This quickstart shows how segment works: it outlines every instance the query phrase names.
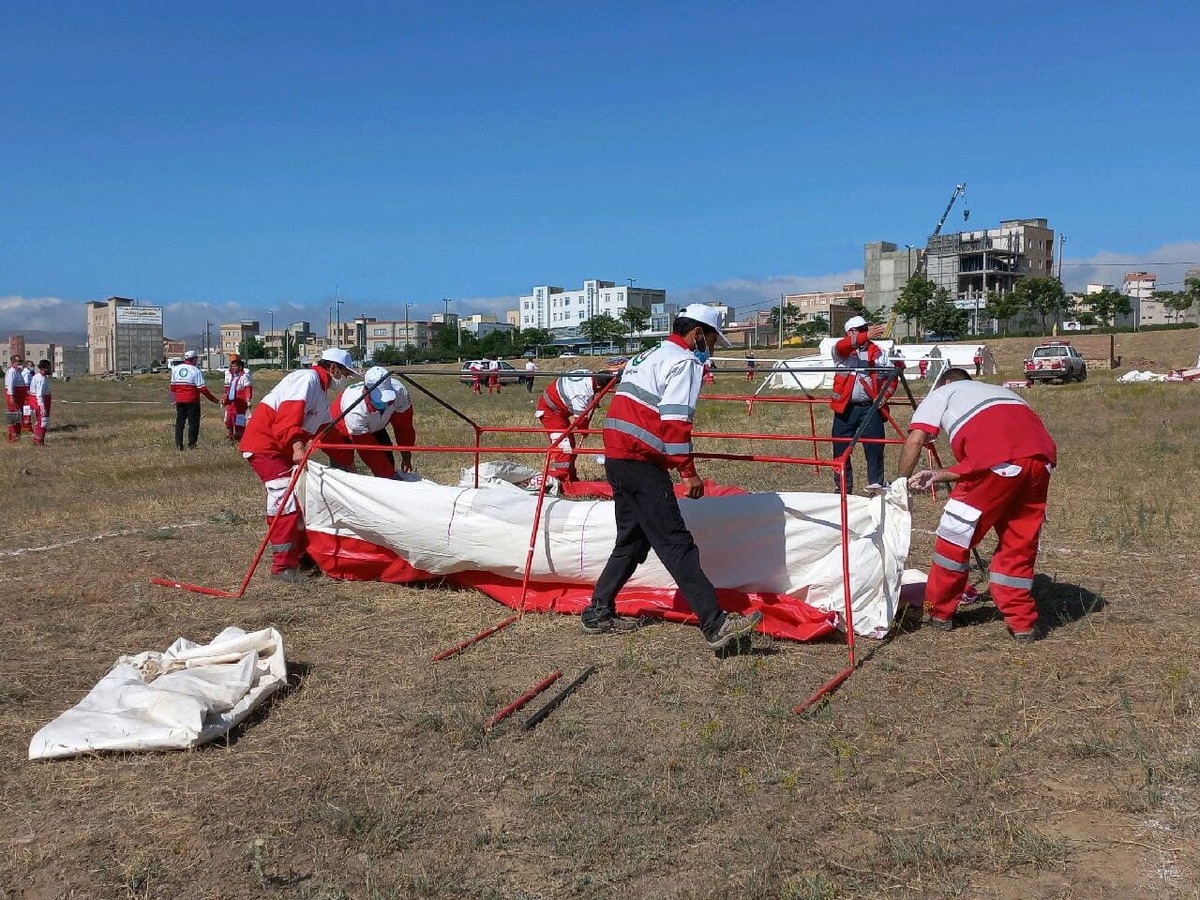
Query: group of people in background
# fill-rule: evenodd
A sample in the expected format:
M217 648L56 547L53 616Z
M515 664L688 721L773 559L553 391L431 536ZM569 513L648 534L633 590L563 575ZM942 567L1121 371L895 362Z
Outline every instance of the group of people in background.
M497 357L493 355L481 360L471 361L468 365L468 371L471 376L471 387L473 394L482 395L482 384L485 379L489 394L499 394L502 390L500 375L502 367Z
M5 388L7 435L9 444L19 442L23 430L30 430L34 446L43 446L49 425L51 402L51 386L52 364L48 359L40 360L35 368L32 360L24 360L18 353L10 357L10 365L5 374Z

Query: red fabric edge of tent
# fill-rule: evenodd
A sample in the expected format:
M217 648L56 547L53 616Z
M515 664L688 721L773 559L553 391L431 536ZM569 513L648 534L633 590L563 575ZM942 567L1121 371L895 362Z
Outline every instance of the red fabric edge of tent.
M435 580L441 577L415 568L393 551L359 538L335 535L319 531L309 531L307 552L328 576L349 581L380 581L400 584ZM738 612L759 609L765 615L759 631L772 636L800 641L815 640L836 630L837 615L814 608L794 596L720 589L718 595L723 610ZM618 613L626 616L662 618L671 621L695 624L695 618L677 590L626 588L617 598ZM590 600L591 586L530 581L524 608L528 611L579 614ZM480 571L464 571L445 576L446 581L475 589L514 609L520 604L521 581Z

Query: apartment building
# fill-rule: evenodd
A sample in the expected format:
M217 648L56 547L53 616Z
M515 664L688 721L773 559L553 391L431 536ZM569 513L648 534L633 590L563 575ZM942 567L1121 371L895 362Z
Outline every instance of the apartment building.
M581 324L594 316L606 314L618 320L623 310L631 307L640 308L651 314L653 305L666 303L666 291L662 289L640 288L597 279L589 279L578 289L566 290L561 287L546 285L535 286L529 295L519 297L518 313L521 328L539 328L562 334L577 333Z
M162 307L142 306L130 298L110 297L103 301L89 301L85 303L87 318L87 344L89 352L88 371L92 374L102 374L108 372L129 372L135 369L152 367L162 362L163 312Z
M226 361L232 353L240 353L240 348L244 341L257 339L261 326L257 320L246 320L236 323L220 324L219 329L219 352Z
M1165 315L1166 310L1161 302L1153 298L1153 294L1157 287L1157 275L1151 272L1138 271L1125 273L1121 292L1130 298L1133 309L1133 320L1136 327L1147 325L1166 324L1168 320Z
M832 322L834 309L845 308L852 300L865 305L866 287L865 283L845 283L839 291L817 291L786 295L783 302L787 306L799 310L799 322L809 322L821 317L827 322Z

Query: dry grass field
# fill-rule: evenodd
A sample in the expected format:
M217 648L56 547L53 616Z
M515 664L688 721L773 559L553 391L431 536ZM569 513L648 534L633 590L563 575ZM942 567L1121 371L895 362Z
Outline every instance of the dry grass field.
M844 645L755 641L756 652L719 661L689 627L660 623L623 637L585 638L572 617L535 615L443 664L429 656L508 614L504 608L470 591L319 580L302 589L271 583L261 571L240 601L151 587L154 574L233 589L241 580L263 530L261 488L206 404L199 451L175 452L163 376L55 385L54 430L45 449L0 444L2 617L0 636L0 898L524 898L1180 898L1200 896L1200 670L1194 633L1200 591L1200 384L1117 385L1112 373L1093 372L1086 384L1036 387L1027 393L1061 446L1039 566L1038 601L1054 632L1039 645L1015 646L989 604L949 635L915 628L863 647L861 668L828 702L799 717L791 709L844 664ZM25 758L32 733L83 696L121 654L166 647L179 635L206 642L226 625L279 628L286 642L292 686L227 740L193 752L101 756L35 764ZM521 730L522 715L485 734L483 720L552 668L570 678L591 664L599 671L536 730ZM789 406L707 403L699 413L702 430L805 431L808 418ZM712 463L701 473L756 489L829 490L828 477L800 466ZM1121 336L1117 351L1143 369L1190 365L1200 350L1200 333ZM530 424L534 397L517 388L491 399L444 380L432 386L487 424ZM416 395L420 442L464 442L469 434L446 411ZM939 506L915 499L913 565L927 568ZM419 471L446 482L466 460L416 454ZM994 345L1009 378L1033 341L1009 340ZM721 373L718 391L741 392L741 378Z

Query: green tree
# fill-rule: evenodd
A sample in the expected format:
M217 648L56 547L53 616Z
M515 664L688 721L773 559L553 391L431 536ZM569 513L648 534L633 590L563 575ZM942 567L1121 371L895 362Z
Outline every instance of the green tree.
M783 323L782 336L785 340L790 337L797 337L801 314L799 308L789 304L783 307ZM780 327L780 307L776 306L772 308L770 322L771 334L776 337L781 334Z
M901 290L897 299L892 308L892 313L905 319L910 325L909 331L911 334L911 324L916 322L918 329L923 325L926 312L936 293L936 284L922 275L916 275L909 279Z
M1012 292L1003 293L993 290L987 293L985 310L989 319L996 320L999 324L1002 335L1007 335L1009 326L1009 320L1013 318L1024 308L1019 297Z
M401 365L404 361L404 355L402 349L390 344L375 348L372 355L373 360L376 365Z
M852 315L858 315L863 317L871 325L883 323L883 309L870 309L866 308L862 301L855 298L849 298L846 303L847 308L850 310Z
M1056 323L1061 314L1070 308L1068 297L1059 279L1046 276L1039 276L1021 279L1015 286L1012 292L1021 306L1039 315L1041 319L1043 334L1048 333L1047 316Z
M1152 296L1157 300L1178 319L1193 305L1197 298L1192 292L1184 291L1155 291Z
M254 336L244 338L239 344L238 351L243 360L267 358L267 349L266 345Z
M620 320L627 326L629 338L632 343L635 333L643 330L650 319L650 312L640 307L631 306L627 306L620 313Z
M948 291L944 288L938 288L933 298L927 307L924 316L924 325L927 332L943 335L950 335L959 336L965 331L969 317L967 311L958 309L954 304Z
M366 357L366 351L365 347L356 345L357 346L352 347L349 352L352 360L356 362L360 362Z
M607 313L602 313L584 321L580 326L581 333L586 336L592 345L614 343L624 338L624 329L620 322Z
M830 324L824 317L818 316L811 320L801 324L798 329L799 334L807 341L816 340L830 336L829 333Z
M518 345L522 352L532 350L537 353L540 349L553 343L554 337L548 330L539 328L528 328L520 330L517 340Z
M1132 303L1128 296L1110 288L1107 288L1099 292L1085 296L1085 300L1098 320L1107 326L1112 325L1115 317L1132 314Z

